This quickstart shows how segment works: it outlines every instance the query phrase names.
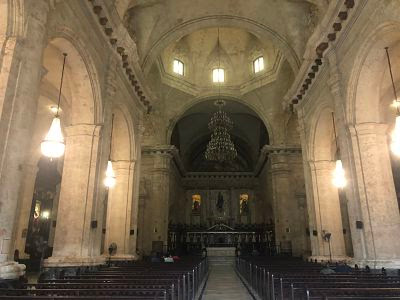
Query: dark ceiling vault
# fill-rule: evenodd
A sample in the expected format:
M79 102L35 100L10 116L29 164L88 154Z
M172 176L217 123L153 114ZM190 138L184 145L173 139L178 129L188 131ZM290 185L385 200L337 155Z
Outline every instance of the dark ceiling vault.
M178 148L183 162L187 171L197 172L221 172L225 171L234 172L252 172L257 161L261 147L269 142L267 129L262 121L252 109L238 102L228 100L224 109L228 114L234 123L234 127L230 133L233 141L238 152L238 156L234 161L222 163L212 162L206 160L204 154L207 144L210 139L211 133L208 127L208 123L212 115L218 108L213 104L215 100L206 100L195 105L186 111L176 124L173 130L170 143Z

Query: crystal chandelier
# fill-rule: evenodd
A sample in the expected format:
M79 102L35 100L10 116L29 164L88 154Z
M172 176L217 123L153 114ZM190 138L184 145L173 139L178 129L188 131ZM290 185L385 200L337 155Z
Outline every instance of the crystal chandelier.
M215 103L219 108L217 112L215 112L210 121L207 127L212 131L211 138L207 146L205 154L205 158L208 160L221 162L234 160L237 156L237 152L233 143L230 136L229 132L233 127L233 123L226 113L222 108L225 104L225 100L217 100Z

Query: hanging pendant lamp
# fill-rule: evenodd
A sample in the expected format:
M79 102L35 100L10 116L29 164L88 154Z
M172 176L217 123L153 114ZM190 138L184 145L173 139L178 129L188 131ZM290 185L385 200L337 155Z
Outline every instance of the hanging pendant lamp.
M397 156L400 156L400 109L399 111L400 102L397 96L392 71L390 58L388 50L388 47L385 47L386 54L388 63L391 80L392 88L393 88L394 98L392 106L396 108L396 112L395 125L394 129L391 135L391 143L390 147L393 154Z
M106 174L104 181L104 185L108 188L113 188L116 182L116 178L115 173L113 169L111 158L112 141L113 127L114 113L112 116L111 130L110 139L110 143L109 156L107 165Z
M342 162L339 158L336 161L335 168L333 172L333 176L332 181L333 185L338 188L343 188L346 186L347 182L345 175L345 173ZM336 149L339 149L337 141L335 123L334 114L332 113L333 126L335 139Z
M49 130L45 138L41 144L41 151L43 155L48 157L52 159L53 158L59 158L64 154L65 148L64 138L62 133L60 120L59 115L61 96L63 81L64 72L67 53L63 53L64 56L63 63L59 93L58 102L56 113Z

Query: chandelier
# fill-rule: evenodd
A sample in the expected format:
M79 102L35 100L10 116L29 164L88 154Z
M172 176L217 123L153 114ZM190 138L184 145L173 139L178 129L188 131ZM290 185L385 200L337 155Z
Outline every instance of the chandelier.
M388 47L385 47L386 54L389 70L394 96L394 98L392 106L396 108L396 112L395 125L394 129L391 135L391 146L392 153L396 156L400 156L400 111L399 104L400 102L397 96L396 90L393 77L390 58L388 50Z
M336 187L341 189L345 187L347 183L346 176L345 178L345 173L341 159L337 159L336 161L335 168L332 175L333 175L332 182ZM337 149L339 149L337 139L335 122L334 113L332 112L333 129L334 133L336 148Z
M48 157L51 159L60 157L64 154L65 148L64 138L62 132L61 126L61 122L59 116L61 96L65 66L66 58L67 54L63 53L64 58L63 59L63 64L62 69L60 86L58 98L58 102L57 106L55 110L55 117L54 117L49 130L45 138L41 143L41 151L43 155Z
M237 156L237 152L233 143L230 136L229 132L233 127L233 123L225 111L222 110L222 108L225 104L225 100L216 100L215 105L219 107L217 112L215 112L210 121L207 127L212 131L211 138L207 146L205 153L205 158L208 160L221 162L234 160Z
M113 169L111 157L112 143L113 130L114 118L114 114L112 114L111 127L110 140L109 155L108 159L106 172L106 176L104 180L104 185L108 188L113 188L116 182L116 178L115 173Z

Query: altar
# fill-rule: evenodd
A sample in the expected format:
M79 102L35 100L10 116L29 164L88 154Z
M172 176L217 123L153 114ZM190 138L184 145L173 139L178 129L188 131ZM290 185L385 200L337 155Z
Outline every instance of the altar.
M210 257L234 257L235 255L235 247L207 247L207 256Z

